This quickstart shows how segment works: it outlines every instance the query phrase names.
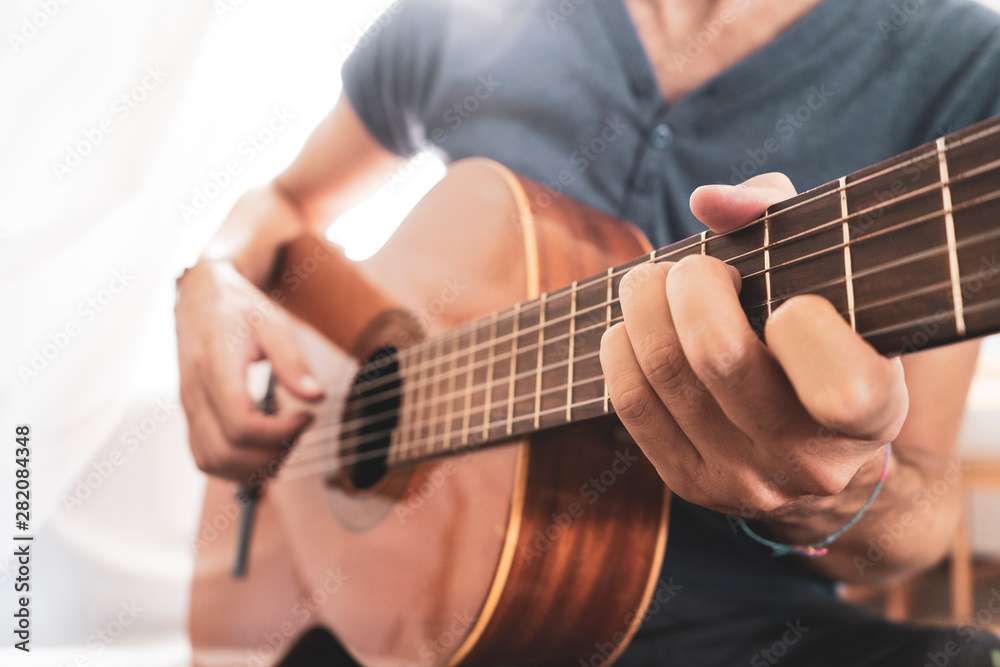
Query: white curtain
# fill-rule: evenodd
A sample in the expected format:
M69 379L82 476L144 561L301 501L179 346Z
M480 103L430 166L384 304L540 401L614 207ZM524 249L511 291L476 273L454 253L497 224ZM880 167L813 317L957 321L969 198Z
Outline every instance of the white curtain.
M340 64L388 1L258 0L33 0L0 4L0 289L2 381L0 385L0 428L8 455L0 456L0 480L12 489L14 425L31 426L32 636L31 664L185 664L188 653L183 631L193 554L189 544L197 522L204 483L187 450L185 420L178 402L173 315L173 279L195 258L240 193L269 178L288 163L340 92ZM364 227L340 221L341 240L355 256L370 253L393 228L392 220L437 173L409 181L402 204L373 203L366 216L383 222ZM16 564L6 546L0 552L0 614L11 619ZM0 664L15 664L28 658L4 640ZM13 502L3 501L0 511L5 526L14 526Z

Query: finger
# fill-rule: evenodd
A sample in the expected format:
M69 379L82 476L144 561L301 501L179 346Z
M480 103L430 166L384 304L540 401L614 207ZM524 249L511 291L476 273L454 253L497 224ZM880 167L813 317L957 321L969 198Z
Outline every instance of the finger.
M297 411L287 414L265 415L258 411L246 388L246 373L248 364L253 355L242 356L229 352L220 341L213 345L214 352L204 372L200 373L201 387L226 439L235 446L242 448L273 449L285 440L294 438L314 418L308 411Z
M737 186L723 185L708 185L697 188L692 194L690 200L691 211L698 219L717 233L723 233L731 231L759 218L769 206L794 196L797 192L788 177L780 173L769 173L759 175Z
M257 328L257 341L264 355L271 363L272 372L282 384L295 396L309 402L314 402L323 398L325 393L320 383L313 374L309 365L302 354L291 321L278 310L272 316L272 320Z
M901 360L885 358L854 332L829 301L813 294L791 298L775 310L764 329L767 344L783 368L802 403L815 420L861 440L883 444L895 438L907 414L908 398Z
M687 494L686 490L702 476L704 466L700 455L661 402L648 382L634 354L630 337L624 324L616 324L602 336L600 358L608 387L609 397L618 417L668 485L683 496Z
M702 256L690 256L680 261L671 271L667 279L666 292L681 346L693 371L712 394L726 416L755 442L765 443L771 450L778 440L799 437L813 430L812 423L778 364L754 333L739 302L737 290L738 279L730 267L717 260Z
M648 383L680 427L694 443L706 441L715 445L732 440L735 430L710 393L691 368L678 339L666 294L666 281L673 263L659 264L643 264L630 271L621 281L619 295L625 323L634 356ZM709 452L699 449L702 457L709 458Z
M261 479L269 477L278 467L274 464L283 457L287 448L280 446L270 450L249 450L237 449L227 438L212 412L210 405L203 391L199 389L188 394L187 403L187 410L189 441L194 459L199 469L209 474L221 477L243 484L249 483L251 479Z

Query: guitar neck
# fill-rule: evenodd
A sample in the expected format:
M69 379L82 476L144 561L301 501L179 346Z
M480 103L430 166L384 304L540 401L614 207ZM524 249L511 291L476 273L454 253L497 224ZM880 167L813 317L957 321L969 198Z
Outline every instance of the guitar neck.
M538 430L613 413L598 356L602 333L622 318L618 297L619 281L630 269L643 263L672 262L693 254L709 255L737 268L743 278L740 301L753 327L761 333L769 315L791 296L813 293L828 298L854 330L883 354L904 354L1000 331L1000 266L996 257L1000 235L1000 118L969 128L770 207L759 220L728 234L701 233L629 262L399 352L397 361L402 383L402 400L387 462L399 464L481 446Z

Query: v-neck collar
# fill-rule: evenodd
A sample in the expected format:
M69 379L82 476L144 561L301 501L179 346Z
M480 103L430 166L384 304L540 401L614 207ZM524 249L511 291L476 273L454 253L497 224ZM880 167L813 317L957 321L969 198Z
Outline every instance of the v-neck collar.
M851 3L840 0L823 0L779 33L774 38L672 102L668 101L661 90L651 61L624 0L600 0L596 5L602 16L613 46L629 79L632 90L638 97L647 99L657 108L668 109L684 106L689 100L697 98L707 90L715 90L721 94L720 105L725 105L727 98L735 101L742 94L757 86L762 79L774 79L774 63L779 60L771 54L781 54L780 60L788 61L791 54L801 53L801 58L815 57L824 44L830 45L835 42L836 26L841 25L846 15L853 11ZM818 34L831 39L816 39Z

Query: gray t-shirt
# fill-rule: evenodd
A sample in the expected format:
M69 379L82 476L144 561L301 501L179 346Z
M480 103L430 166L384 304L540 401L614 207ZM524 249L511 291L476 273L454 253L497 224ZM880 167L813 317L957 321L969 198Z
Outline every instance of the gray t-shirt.
M825 0L774 40L671 105L665 102L623 0L408 0L393 6L343 66L345 91L365 125L382 144L401 156L432 148L448 161L483 155L572 198L637 224L658 247L703 230L688 209L693 188L706 183L735 183L767 170L787 173L800 191L819 185L1000 112L1000 16L968 0ZM829 586L793 559L775 559L715 514L678 500L673 506L664 577L686 586L731 590L757 587L771 595L778 587L830 591ZM726 38L726 23L709 26L670 61L675 68L687 67L709 41ZM733 0L730 19L738 21L751 0Z
M434 148L448 161L484 155L573 198L638 225L658 247L702 231L688 209L689 194L700 184L737 182L767 170L787 173L801 192L1000 112L1000 16L968 0L826 0L771 42L671 105L664 99L623 0L403 0L370 31L374 35L350 57L343 69L345 92L371 133L393 152L406 156L423 149ZM725 38L726 24L712 25L669 60L680 70L700 55L701 43ZM735 22L751 0L733 0L731 17Z

